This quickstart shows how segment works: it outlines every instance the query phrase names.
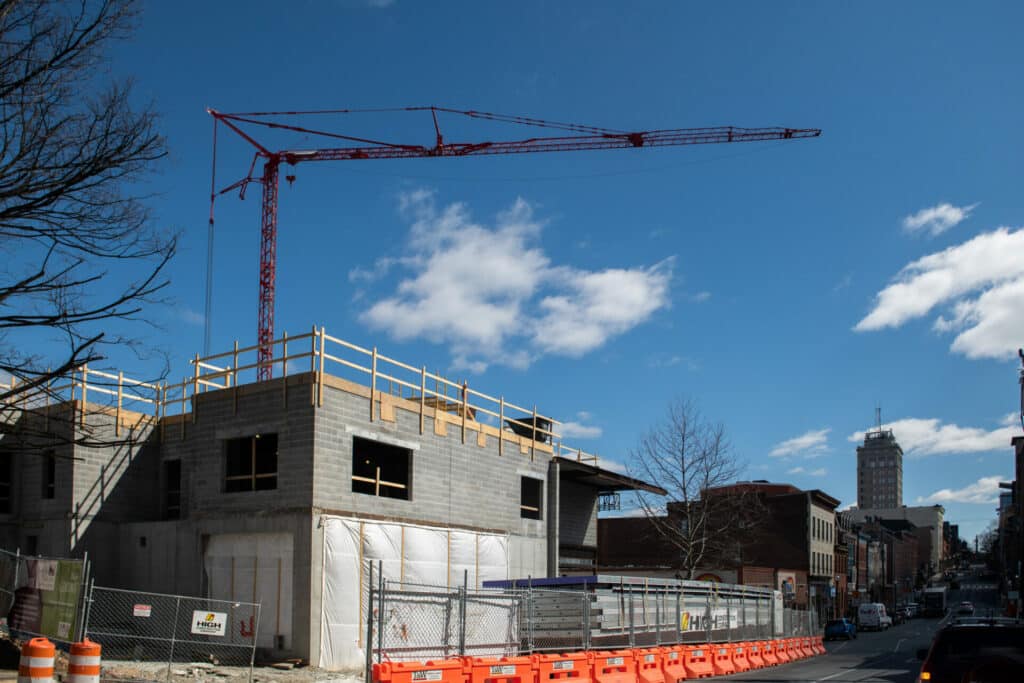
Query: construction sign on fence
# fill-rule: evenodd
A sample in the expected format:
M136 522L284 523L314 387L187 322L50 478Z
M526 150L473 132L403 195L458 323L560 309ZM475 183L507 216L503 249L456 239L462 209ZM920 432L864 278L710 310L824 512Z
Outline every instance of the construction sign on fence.
M224 636L226 631L227 613L217 612L210 612L203 610L193 611L191 633L201 635Z
M27 582L16 589L14 603L8 617L10 630L44 636L58 640L72 642L76 639L75 626L82 582L83 564L80 560L60 560L26 559Z

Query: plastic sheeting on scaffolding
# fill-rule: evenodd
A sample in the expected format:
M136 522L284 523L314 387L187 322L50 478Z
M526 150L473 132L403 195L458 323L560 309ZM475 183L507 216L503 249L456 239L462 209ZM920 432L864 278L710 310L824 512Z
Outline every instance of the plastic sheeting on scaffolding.
M242 533L210 535L204 554L204 567L208 582L208 596L215 599L261 603L257 636L257 647L286 648L291 646L293 579L293 536L288 533ZM245 624L240 631L251 633L256 624Z
M444 588L461 586L466 576L469 588L479 587L483 581L509 579L509 536L418 525L392 523L324 515L321 521L324 538L320 667L332 670L359 668L365 663L365 650L367 595L370 563L381 562L384 580L402 585L418 584ZM437 633L424 633L424 645L436 645ZM417 630L411 629L406 635L409 646L416 646Z

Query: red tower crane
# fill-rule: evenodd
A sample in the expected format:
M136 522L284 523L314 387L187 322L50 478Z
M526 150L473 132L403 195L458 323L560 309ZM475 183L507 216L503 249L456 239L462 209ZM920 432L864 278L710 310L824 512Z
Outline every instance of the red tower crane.
M214 177L211 181L210 241L206 303L206 349L208 353L211 298L213 204L216 196L237 189L243 199L249 183L262 184L262 202L259 280L258 338L258 380L270 379L273 373L274 313L279 172L282 163L293 166L301 162L441 157L459 157L540 152L619 149L798 139L820 136L821 129L720 127L654 130L629 132L591 126L474 111L465 111L433 106L420 106L395 109L295 111L228 113L207 109L214 120L214 173L216 169L217 124L223 124L255 148L255 155L246 176L218 191ZM399 111L404 112L431 112L436 138L434 146L388 142L295 125L281 119L295 116ZM565 131L559 135L533 137L517 140L470 142L445 142L436 116L438 112L498 122ZM273 150L257 141L244 127L257 127L343 141L347 146L299 150ZM257 164L262 161L262 175L254 175Z

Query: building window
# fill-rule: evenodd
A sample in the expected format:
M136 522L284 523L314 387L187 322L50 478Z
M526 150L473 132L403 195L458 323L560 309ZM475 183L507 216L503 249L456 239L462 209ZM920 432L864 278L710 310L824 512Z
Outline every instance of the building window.
M277 434L257 434L252 436L230 439L225 442L225 467L224 492L242 492L264 490L272 490L277 488Z
M522 518L539 520L542 519L542 498L543 484L542 480L536 479L529 477L521 477L521 500L520 509Z
M411 500L411 472L412 450L359 437L353 437L352 491L356 493L396 499Z
M164 462L165 486L165 510L167 519L180 519L181 466L181 460L171 460Z
M6 453L0 456L0 514L9 514L11 509L12 460L13 456Z
M43 454L42 471L42 498L47 499L55 499L56 477L56 457L53 451L48 451Z

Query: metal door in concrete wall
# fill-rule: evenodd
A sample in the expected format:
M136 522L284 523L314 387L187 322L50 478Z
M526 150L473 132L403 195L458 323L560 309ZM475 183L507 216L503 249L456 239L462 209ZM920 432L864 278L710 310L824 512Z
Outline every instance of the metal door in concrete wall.
M292 646L293 546L293 536L287 533L212 534L208 540L204 556L204 569L206 574L207 596L214 599L261 603L261 614L256 643L258 647L286 649Z

